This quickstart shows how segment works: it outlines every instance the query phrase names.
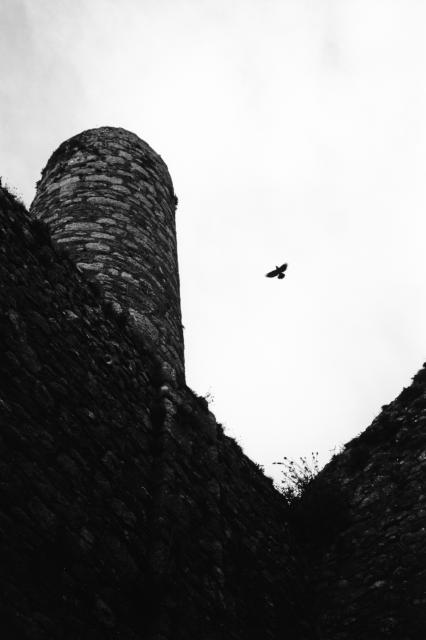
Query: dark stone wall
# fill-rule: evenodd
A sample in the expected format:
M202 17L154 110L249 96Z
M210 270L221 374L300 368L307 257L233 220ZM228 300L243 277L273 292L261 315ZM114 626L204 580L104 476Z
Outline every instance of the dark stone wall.
M3 190L0 194L0 330L1 347L0 370L0 575L1 628L4 638L110 638L107 630L118 626L123 637L136 637L131 631L143 601L134 603L133 592L147 590L149 536L148 518L152 508L153 427L150 412L153 391L148 383L154 363L151 357L115 317L108 318L99 295L80 274L68 256L53 247L46 229L37 222L30 222L26 213Z
M150 340L172 375L184 380L184 362L175 225L176 199L168 170L160 156L134 134L121 128L103 127L86 131L66 141L54 152L42 174L31 210L33 216L46 222L56 243L66 248L79 267L101 284L105 294L118 309L128 309L135 323Z
M311 490L317 500L317 508L324 518L329 518L328 536L324 538L322 548L317 549L313 578L316 582L316 606L324 638L332 640L376 640L382 638L405 640L422 640L426 634L426 369L422 368L410 385L393 402L386 406L368 429L346 445L344 451L333 459L320 474Z
M163 513L158 533L155 555L163 592L160 637L185 640L192 638L256 640L260 637L301 639L316 638L311 613L311 591L305 576L305 566L297 547L289 532L285 502L256 465L245 456L236 442L225 436L212 415L184 397L176 397L173 391L165 390L165 409L168 414L164 421L162 433L164 474L157 504Z
M0 537L0 615L3 638L32 640L59 639L237 640L314 637L307 604L311 594L304 578L304 565L288 530L285 503L272 484L218 425L204 402L183 385L171 385L158 356L124 314L116 313L63 249L51 241L46 226L33 219L4 190L0 190Z

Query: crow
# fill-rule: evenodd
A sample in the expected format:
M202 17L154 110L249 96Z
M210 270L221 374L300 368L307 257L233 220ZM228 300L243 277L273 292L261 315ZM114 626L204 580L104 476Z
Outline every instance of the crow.
M285 263L279 267L277 265L275 269L271 271L266 274L266 277L273 277L278 276L278 279L282 279L286 276L284 272L287 268L287 263Z

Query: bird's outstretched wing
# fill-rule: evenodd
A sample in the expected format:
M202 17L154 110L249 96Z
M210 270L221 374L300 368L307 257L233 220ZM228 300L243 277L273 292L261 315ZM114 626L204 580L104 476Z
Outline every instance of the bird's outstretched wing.
M288 264L286 263L285 263L279 267L278 268L279 272L283 273L287 268Z
M266 277L274 277L278 275L279 271L280 270L274 269L266 274Z

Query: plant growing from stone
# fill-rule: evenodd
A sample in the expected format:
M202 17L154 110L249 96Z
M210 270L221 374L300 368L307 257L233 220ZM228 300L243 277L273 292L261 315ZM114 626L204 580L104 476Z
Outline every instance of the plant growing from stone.
M292 505L296 500L300 499L312 481L317 476L319 469L318 452L311 452L311 458L301 456L298 460L293 460L284 456L282 462L276 462L272 463L281 466L282 477L279 489L289 505Z

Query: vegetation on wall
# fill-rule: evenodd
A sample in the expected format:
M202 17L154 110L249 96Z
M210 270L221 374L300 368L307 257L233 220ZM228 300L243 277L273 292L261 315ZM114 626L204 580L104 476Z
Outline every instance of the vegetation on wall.
M318 452L311 452L311 458L301 456L298 461L284 457L282 462L273 463L282 466L282 480L279 489L285 500L288 512L288 520L298 540L309 549L316 552L330 543L338 531L342 529L348 522L348 506L343 490L334 483L319 470Z

